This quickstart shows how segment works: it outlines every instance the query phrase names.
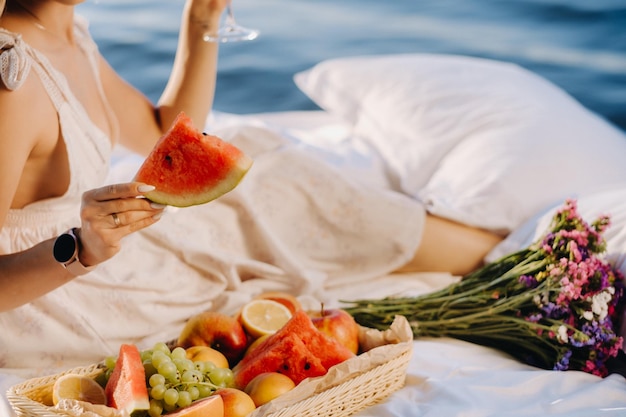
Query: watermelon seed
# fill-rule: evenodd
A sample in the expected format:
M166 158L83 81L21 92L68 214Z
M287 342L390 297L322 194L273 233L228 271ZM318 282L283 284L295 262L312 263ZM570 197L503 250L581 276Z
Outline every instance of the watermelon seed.
M306 370L309 370L311 368L311 364L308 362L306 362L304 366L305 371Z
M165 160L168 164L170 166L172 165L172 161L173 161L172 157L170 155L166 155L164 159L165 159Z

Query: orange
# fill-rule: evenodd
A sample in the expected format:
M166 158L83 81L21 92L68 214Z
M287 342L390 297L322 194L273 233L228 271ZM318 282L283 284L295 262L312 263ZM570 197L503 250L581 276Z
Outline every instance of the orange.
M258 407L289 391L295 387L294 381L286 375L276 372L266 372L258 375L251 380L246 386L244 390L252 399L257 407Z
M271 300L276 301L284 305L289 309L292 314L297 310L302 308L300 301L294 296L288 293L279 291L268 291L262 293L254 298L257 299L267 299Z
M58 378L54 383L52 393L53 404L57 405L61 399L66 399L77 400L94 404L106 404L106 397L104 388L97 383L94 379L86 376L75 374L67 374Z
M282 327L291 318L292 314L288 308L282 304L276 301L263 299L256 299L245 304L241 311L240 318L242 325L249 335L255 338L274 333Z

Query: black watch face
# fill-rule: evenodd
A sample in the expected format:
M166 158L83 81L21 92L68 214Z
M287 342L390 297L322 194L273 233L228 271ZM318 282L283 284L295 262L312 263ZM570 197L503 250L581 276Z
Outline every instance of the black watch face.
M58 237L56 241L53 249L53 253L54 257L57 261L61 263L65 263L69 261L74 256L76 249L76 243L74 237L68 234L63 234Z

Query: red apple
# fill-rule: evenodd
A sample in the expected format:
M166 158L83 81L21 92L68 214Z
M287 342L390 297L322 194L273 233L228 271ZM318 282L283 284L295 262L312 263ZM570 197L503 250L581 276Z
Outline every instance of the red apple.
M220 352L227 358L230 365L233 366L241 357L247 348L248 342L247 336L243 328L237 319L228 315L219 312L207 311L193 316L187 321L178 338L177 345L186 349L195 346L208 346Z
M351 315L346 311L340 308L330 309L324 309L323 304L320 311L306 311L316 328L336 340L351 351L357 355L359 346L359 326Z

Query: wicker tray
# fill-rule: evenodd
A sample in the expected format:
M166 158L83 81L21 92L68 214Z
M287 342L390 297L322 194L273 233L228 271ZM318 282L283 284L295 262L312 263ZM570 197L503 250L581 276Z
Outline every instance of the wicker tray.
M247 417L346 417L383 400L405 384L406 372L412 353L412 333L406 318L399 316L388 330L383 332L371 329L362 329L361 344L367 346L367 351L330 369L326 375L306 380L289 392L255 410ZM7 393L7 397L16 414L21 417L56 417L77 416L75 412L65 411L46 404L51 404L51 394L54 383L60 376L71 373L95 377L103 370L97 363L86 367L74 368L58 374L28 380L10 388Z

